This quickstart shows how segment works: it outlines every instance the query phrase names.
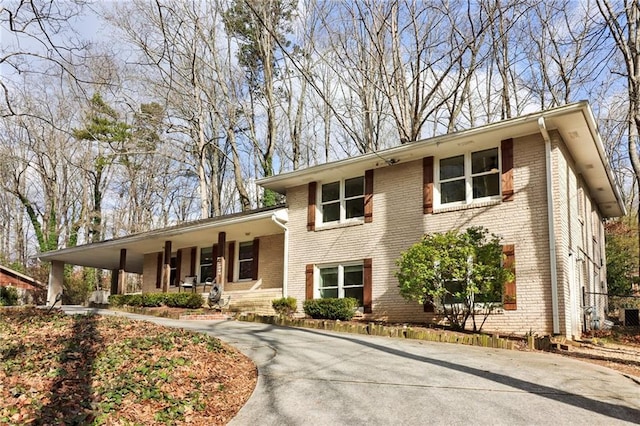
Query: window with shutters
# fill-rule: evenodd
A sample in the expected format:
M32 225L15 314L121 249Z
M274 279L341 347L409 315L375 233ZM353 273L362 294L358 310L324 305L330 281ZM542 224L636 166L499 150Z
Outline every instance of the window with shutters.
M238 280L248 280L252 279L253 275L254 258L253 253L254 255L253 241L249 241L245 242L241 242L239 245L238 254Z
M357 220L363 220L365 213L365 180L363 176L322 184L320 187L320 199L319 208L320 218L319 222L322 224L347 222Z
M349 297L357 299L360 307L364 306L364 265L361 263L347 263L343 264L318 266L316 276L316 297L321 298L342 298Z
M214 270L213 247L205 247L200 249L200 281L203 282L210 278L212 281L215 276Z
M501 189L500 150L495 147L488 149L470 152L450 157L440 159L436 163L436 173L437 185L435 185L435 204L443 207L472 204L476 202L501 200Z

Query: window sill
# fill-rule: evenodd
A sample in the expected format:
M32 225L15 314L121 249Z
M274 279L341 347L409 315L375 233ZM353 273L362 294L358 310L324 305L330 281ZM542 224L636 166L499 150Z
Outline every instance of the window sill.
M365 223L364 219L356 219L358 220L353 220L346 222L337 223L321 224L315 227L315 231L321 231L335 229L346 228L350 227L363 225Z
M492 200L472 203L463 205L447 206L441 206L433 209L433 214L445 213L476 208L489 207L497 205L503 202L499 199L495 199L497 200Z

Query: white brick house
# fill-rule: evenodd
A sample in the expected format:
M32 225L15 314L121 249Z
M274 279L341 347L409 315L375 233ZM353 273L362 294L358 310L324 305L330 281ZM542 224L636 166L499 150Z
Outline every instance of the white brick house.
M171 253L180 249L178 277L197 275L202 263L202 247L211 247L213 241L226 250L212 254L225 259L238 270L241 262L234 244L229 251L230 231L238 243L249 238L238 230L248 225L261 242L252 246L253 257L265 263L252 269L252 280L228 275L229 290L253 294L258 289L272 289L274 294L296 297L300 306L306 298L356 296L366 317L391 321L424 321L433 319L434 314L400 296L394 270L399 254L427 233L481 226L502 237L506 255L515 263L516 279L504 290L504 308L490 317L484 329L512 333L553 333L572 337L604 318L606 283L603 219L626 213L588 103L581 102L550 110L342 160L258 180L260 185L286 195L287 209L264 210L229 219L215 218L190 228L188 224L170 232L161 230L83 247L84 254L107 247L113 254L126 248L139 257L145 283L143 291L167 291ZM60 263L86 264L71 248L43 254L39 258ZM179 241L163 251L144 244L149 241L169 241L173 238ZM113 260L107 268L124 271L129 267ZM50 290L60 283L55 272L51 275ZM280 219L270 217L277 211Z

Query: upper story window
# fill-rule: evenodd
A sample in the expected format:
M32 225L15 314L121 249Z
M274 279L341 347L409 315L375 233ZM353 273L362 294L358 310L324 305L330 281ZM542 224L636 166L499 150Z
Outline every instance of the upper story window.
M441 205L469 204L475 201L499 199L500 195L500 167L499 152L498 147L464 154L439 160L438 185Z
M365 185L365 178L362 176L329 183L321 185L321 201L320 206L321 222L324 223L348 221L354 219L359 219L364 217Z

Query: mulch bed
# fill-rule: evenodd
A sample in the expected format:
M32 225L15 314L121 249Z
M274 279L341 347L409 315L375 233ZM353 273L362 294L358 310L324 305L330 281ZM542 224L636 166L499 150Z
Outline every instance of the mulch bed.
M202 334L166 328L143 321L133 321L125 318L94 315L69 316L57 311L49 312L38 309L0 310L0 424L106 424L113 425L136 424L154 425L167 424L226 424L232 419L253 392L257 378L256 366L247 357L216 339Z

